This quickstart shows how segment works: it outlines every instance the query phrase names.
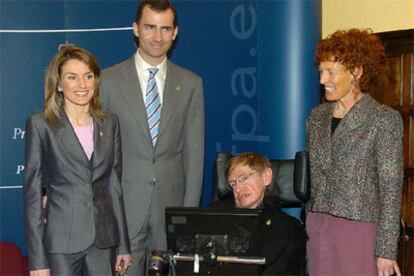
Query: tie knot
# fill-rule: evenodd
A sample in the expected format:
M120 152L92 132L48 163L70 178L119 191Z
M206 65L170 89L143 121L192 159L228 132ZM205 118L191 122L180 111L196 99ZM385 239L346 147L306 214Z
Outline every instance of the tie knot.
M150 78L154 77L158 71L160 69L156 68L148 68L148 70L150 74Z

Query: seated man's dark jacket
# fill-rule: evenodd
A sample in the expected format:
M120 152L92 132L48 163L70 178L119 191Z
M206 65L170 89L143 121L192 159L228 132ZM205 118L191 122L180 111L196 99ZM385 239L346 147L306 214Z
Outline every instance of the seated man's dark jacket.
M279 207L277 199L272 197L266 197L263 202L263 249L266 260L266 264L263 269L261 275L305 275L306 259L305 260L306 250L306 244L307 236L303 225L296 219L284 213ZM232 199L227 201L221 201L213 202L209 207L226 209L235 208L235 204Z

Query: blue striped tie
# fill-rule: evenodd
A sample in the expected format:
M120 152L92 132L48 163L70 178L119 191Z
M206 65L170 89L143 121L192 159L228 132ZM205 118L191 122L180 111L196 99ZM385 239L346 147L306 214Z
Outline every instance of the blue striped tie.
M161 109L161 104L159 95L155 78L156 73L158 72L158 68L149 68L148 70L150 74L146 90L146 99L145 104L147 115L149 128L153 146L155 147L157 140L160 121Z

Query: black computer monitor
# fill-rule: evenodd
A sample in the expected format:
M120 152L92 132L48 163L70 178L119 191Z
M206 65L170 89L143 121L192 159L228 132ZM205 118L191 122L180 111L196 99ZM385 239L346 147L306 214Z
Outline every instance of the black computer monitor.
M262 239L262 223L260 210L242 209L220 209L189 207L175 207L165 209L168 249L175 253L204 256L207 262L201 262L197 273L194 272L194 263L190 262L177 262L176 271L177 275L239 275L243 274L254 275L260 274L261 265L208 261L211 254L218 256L234 256L244 258L263 258Z

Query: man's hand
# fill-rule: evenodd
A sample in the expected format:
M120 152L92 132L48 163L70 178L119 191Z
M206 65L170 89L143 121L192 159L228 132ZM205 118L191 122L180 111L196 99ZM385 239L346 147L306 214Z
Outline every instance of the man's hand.
M401 273L397 263L395 260L387 259L378 257L377 259L377 263L378 275L381 276L387 276L394 275L401 276Z

